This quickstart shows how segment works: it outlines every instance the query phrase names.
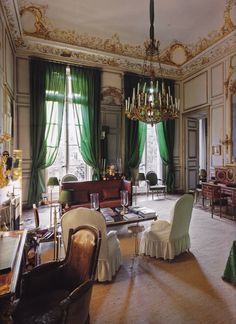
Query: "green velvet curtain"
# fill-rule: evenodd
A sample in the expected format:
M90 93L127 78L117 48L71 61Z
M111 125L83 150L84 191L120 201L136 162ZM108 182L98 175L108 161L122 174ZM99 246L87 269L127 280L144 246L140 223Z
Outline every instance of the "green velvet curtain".
M125 175L128 180L131 176L131 169L138 168L141 161L145 143L146 142L147 126L145 123L137 121L133 121L125 117ZM125 98L132 97L133 88L136 88L137 84L140 80L140 76L133 74L124 74L124 88Z
M173 154L175 135L175 120L167 120L156 124L156 132L159 145L159 149L161 158L163 163L166 168L166 179L167 191L171 193L172 192L174 192L175 180L174 163L173 158ZM174 95L174 81L170 80L165 80L165 83L166 87L170 86L170 90L172 95Z
M41 59L32 59L30 63L30 98L31 102L30 113L30 134L31 140L32 162L31 176L30 180L29 189L28 202L29 206L40 201L42 192L45 192L45 184L41 172L41 170L46 168L53 164L57 155L61 134L64 106L66 69L64 65L40 60Z
M100 156L100 104L101 82L101 74L100 70L79 67L71 66L72 93L72 99L75 118L76 122L77 138L83 160L87 164L93 168L93 180L99 180L100 176L99 164Z

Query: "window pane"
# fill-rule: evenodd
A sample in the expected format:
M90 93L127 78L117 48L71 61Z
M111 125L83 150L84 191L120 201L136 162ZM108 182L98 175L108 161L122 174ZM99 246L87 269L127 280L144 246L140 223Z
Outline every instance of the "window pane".
M69 168L69 173L71 173L77 176L78 180L80 181L84 181L88 180L87 177L87 168L85 163L83 162L85 161L80 160L79 162L78 160L77 166L74 166L70 165Z
M158 178L162 178L162 163L159 152L159 148L156 135L155 127L150 126L152 125L147 125L147 139L144 150L141 163L139 168L139 172L142 172L146 174L149 171L153 171L157 173L158 177Z
M59 147L58 154L54 163L51 167L48 168L48 177L52 176L56 176L60 179L67 173L71 173L77 176L80 181L85 181L90 179L90 167L86 165L82 158L77 142L76 135L75 121L74 119L73 106L71 102L72 95L71 90L71 81L68 75L67 90L67 96L66 100L64 113L63 118L63 123L61 139ZM50 106L53 102L48 102L48 119L52 118L52 121L56 123L57 119L56 113L52 116L50 116ZM56 135L51 133L50 136L50 143L52 143L53 139ZM79 131L77 131L78 135L79 137Z

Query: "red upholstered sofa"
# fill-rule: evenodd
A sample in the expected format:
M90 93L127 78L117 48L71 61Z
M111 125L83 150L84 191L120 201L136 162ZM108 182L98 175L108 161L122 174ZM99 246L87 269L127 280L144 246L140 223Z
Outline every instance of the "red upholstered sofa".
M85 207L90 208L90 193L99 193L99 200L101 208L108 207L117 207L121 205L120 200L120 190L127 190L129 195L129 205L133 204L132 203L132 186L131 182L127 180L122 179L120 180L109 180L78 182L66 182L61 184L61 190L66 190L71 191L71 203L69 204L70 208Z

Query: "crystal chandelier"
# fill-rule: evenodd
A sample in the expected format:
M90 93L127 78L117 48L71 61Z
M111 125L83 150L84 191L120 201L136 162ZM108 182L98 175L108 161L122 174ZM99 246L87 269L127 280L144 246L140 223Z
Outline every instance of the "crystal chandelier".
M128 118L132 120L137 120L153 125L159 122L169 119L174 119L179 117L179 111L180 101L175 98L171 95L170 87L166 88L162 75L162 69L160 61L159 50L160 42L154 38L154 0L150 0L150 39L144 43L145 51L145 55L142 74L144 75L148 73L150 74L150 83L148 86L146 82L142 81L137 84L137 89L133 88L132 98L128 97L125 101L125 113ZM155 75L153 63L155 60L158 64L161 77L161 81L155 81Z

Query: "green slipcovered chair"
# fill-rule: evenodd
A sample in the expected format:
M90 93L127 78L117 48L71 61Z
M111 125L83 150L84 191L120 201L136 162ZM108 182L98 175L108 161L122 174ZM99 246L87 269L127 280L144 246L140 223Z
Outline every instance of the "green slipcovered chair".
M236 284L236 241L234 241L231 249L229 255L226 265L224 273L222 277L222 279L233 284Z

